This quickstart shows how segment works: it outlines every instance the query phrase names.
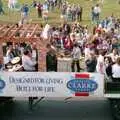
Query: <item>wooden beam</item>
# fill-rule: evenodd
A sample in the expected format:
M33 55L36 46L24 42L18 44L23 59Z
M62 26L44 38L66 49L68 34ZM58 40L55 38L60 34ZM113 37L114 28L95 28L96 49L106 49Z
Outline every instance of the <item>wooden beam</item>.
M14 31L13 32L10 36L11 39L23 26L22 24L21 26L20 26Z
M36 31L39 26L38 23L33 30L30 36L30 38L33 37Z
M7 37L0 37L0 44L4 42L13 42L17 43L28 42L33 42L31 41L37 42L39 40L37 38L33 38L21 37L23 38L19 37L11 37L13 38Z
M4 32L2 36L3 37L7 36L7 35L15 25L12 25L11 27L7 29L8 30Z
M29 31L29 29L31 26L31 24L30 24L25 28L26 29L22 31L24 32L22 32L20 37L24 37L25 33Z
M3 56L3 51L2 44L0 44L0 61L2 65L4 63Z
M8 27L5 25L1 27L0 30L0 31L4 30L4 28Z

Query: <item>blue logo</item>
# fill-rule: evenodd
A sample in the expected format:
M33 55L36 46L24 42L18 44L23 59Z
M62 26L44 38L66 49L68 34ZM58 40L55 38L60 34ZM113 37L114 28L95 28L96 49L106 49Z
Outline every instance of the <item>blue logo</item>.
M0 78L0 91L5 88L5 84L6 85L4 81L3 81L1 77Z
M89 79L74 79L70 80L67 84L67 88L68 88L73 91L76 92L91 92L95 91L98 87L98 84L94 81Z

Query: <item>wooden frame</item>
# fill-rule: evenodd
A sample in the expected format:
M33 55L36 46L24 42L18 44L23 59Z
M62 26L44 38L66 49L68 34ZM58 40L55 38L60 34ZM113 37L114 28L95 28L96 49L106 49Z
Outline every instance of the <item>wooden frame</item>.
M25 42L32 43L36 43L38 52L38 71L46 71L46 61L45 63L46 59L45 61L46 47L47 41L45 41L39 37L34 36L38 34L36 33L40 33L42 30L40 26L38 25L40 24L27 24L19 26L18 26L14 24L10 24L6 25L2 24L0 26L0 59L2 62L3 64L3 55L2 44L5 42L21 43ZM20 36L14 36L18 33L20 33ZM31 33L30 36L27 36L28 33Z

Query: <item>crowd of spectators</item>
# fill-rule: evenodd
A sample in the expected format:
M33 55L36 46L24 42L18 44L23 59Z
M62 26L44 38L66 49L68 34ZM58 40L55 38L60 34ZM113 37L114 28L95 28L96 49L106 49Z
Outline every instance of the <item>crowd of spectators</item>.
M106 69L108 65L109 67L108 63L116 64L119 58L120 54L120 20L112 15L113 16L107 17L99 22L99 24L95 25L93 28L93 32L91 32L88 28L88 26L83 26L79 24L81 23L75 22L71 24L70 24L66 21L61 25L57 27L55 26L51 26L47 24L43 29L42 32L40 32L38 37L42 38L45 42L45 40L49 41L49 45L47 46L48 50L48 52L46 55L46 70L49 71L57 71L57 54L61 52L62 50L62 54L64 57L68 56L72 58L71 69L72 72L75 72L75 64L77 68L77 72L79 72L84 69L85 71L92 72L97 72L103 74L109 74L108 71L110 72L108 69L106 73ZM37 56L35 52L31 50L35 48L34 45L35 44L29 45L31 47L27 47L27 45L21 45L17 44L12 46L8 44L8 48L6 54L6 55L8 62L12 60L14 57L21 56L24 58L23 55L32 58L32 53L33 53L33 56ZM84 56L83 62L84 60L84 68L81 68L80 58ZM35 67L37 63L32 62L34 63L34 71L36 70ZM28 54L30 50L31 54ZM25 48L30 48L28 49ZM28 50L26 51L23 50Z
M83 8L79 5L72 4L72 5L67 2L63 2L62 6L61 7L61 18L63 18L67 20L68 21L82 21L82 18Z
M99 22L99 24L95 25L93 28L93 33L88 30L88 26L82 26L78 23L76 23L76 22L71 25L66 22L64 22L64 24L59 27L53 27L48 30L49 32L48 36L51 46L54 50L58 51L62 49L64 52L64 54L69 54L72 59L72 65L71 63L72 72L76 71L75 70L74 67L75 63L77 67L77 72L78 72L82 69L80 63L80 57L82 57L84 56L85 65L84 70L90 72L96 72L110 76L108 74L113 75L110 73L108 73L108 71L110 72L107 67L109 66L108 63L110 63L110 65L118 64L119 68L120 50L120 20L112 15L111 16L104 19ZM111 58L111 63L110 61ZM118 75L119 76L120 78L120 75ZM107 69L107 73L106 71Z

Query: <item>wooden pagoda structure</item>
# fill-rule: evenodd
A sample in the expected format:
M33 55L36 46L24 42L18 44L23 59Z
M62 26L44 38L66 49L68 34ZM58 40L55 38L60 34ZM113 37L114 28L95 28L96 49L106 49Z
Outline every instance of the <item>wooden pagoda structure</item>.
M40 37L40 33L42 30L42 29L39 24L27 24L19 26L16 24L0 24L0 59L3 63L3 55L2 44L7 42L20 43L24 43L22 42L29 43L33 43L35 42L37 46L38 54L38 70L41 71L45 71L45 61L46 47L47 41L41 39Z

